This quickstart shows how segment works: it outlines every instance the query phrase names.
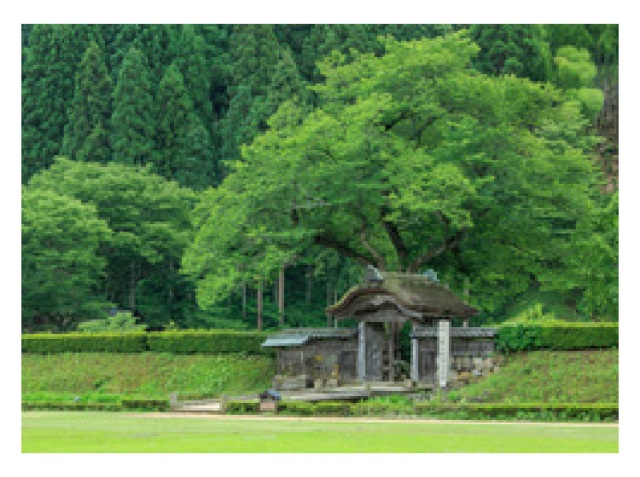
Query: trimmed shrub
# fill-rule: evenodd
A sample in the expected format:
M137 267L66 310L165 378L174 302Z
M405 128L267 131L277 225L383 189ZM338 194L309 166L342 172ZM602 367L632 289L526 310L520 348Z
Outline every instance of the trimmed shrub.
M54 410L58 411L62 410L66 411L70 410L85 411L122 411L122 406L118 403L69 403L55 402L36 401L32 402L22 402L22 411L35 410Z
M541 346L556 350L570 350L588 348L609 348L618 346L619 330L617 323L591 323L587 324L578 323L569 325L555 325L543 326L540 331Z
M262 349L261 345L269 334L262 332L249 332L225 330L211 330L209 331L182 331L155 333L148 334L148 350L154 352L166 352L178 354L205 353L215 354L228 353L266 354L267 350Z
M106 352L111 353L118 352L127 353L148 352L166 352L176 354L215 354L238 353L270 355L274 352L260 347L269 334L264 332L248 332L228 330L211 330L209 331L171 331L156 333L135 332L119 333L78 333L56 334L28 334L22 335L22 353L32 353L49 354L71 352Z
M496 341L496 349L500 352L506 353L539 349L562 350L576 350L590 348L609 348L618 346L618 323L570 323L560 322L558 323L530 324L506 324L498 327L498 335Z
M161 411L165 411L169 409L170 405L169 401L164 399L156 399L134 398L128 398L126 399L122 399L121 404L123 409L151 410Z
M376 416L380 417L397 416L412 416L433 417L449 419L500 420L568 421L618 421L618 404L562 404L535 403L525 404L483 403L453 404L426 402L419 402L412 404L400 404L362 401L357 403L339 402L322 402L318 403L290 401L281 401L278 405L279 414L302 416ZM231 414L254 414L259 412L259 401L227 401L227 412Z
M512 404L498 403L438 404L428 403L416 403L414 407L416 414L420 415L466 419L500 419L509 420L513 419L528 420L586 420L591 421L610 420L618 420L619 408L617 403L578 404L570 403L526 403Z
M78 333L56 334L30 334L22 335L22 353L30 353L49 354L71 352L94 352L123 353L133 353L146 351L147 346L146 342L147 334L139 331L134 333L103 333L97 334Z
M259 412L259 400L251 400L235 401L231 400L226 402L226 412L230 414L236 414L255 413Z

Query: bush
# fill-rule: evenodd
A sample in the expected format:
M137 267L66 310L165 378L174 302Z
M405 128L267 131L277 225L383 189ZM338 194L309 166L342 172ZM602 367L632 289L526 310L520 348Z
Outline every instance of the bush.
M608 420L618 420L619 409L618 404L612 403L601 404L531 403L507 404L503 403L491 404L487 403L469 404L447 404L417 403L414 408L417 414L422 415L463 419L544 420L567 420L574 421L586 420L593 421Z
M121 404L123 409L151 410L162 411L166 411L170 406L169 400L163 399L134 398L128 398L126 399L122 399Z
M209 331L183 331L152 333L148 334L148 347L151 352L166 352L178 354L205 353L213 354L232 353L263 354L268 353L261 346L268 335L263 332L247 332L227 330L222 331L216 330Z
M273 352L260 346L269 334L262 332L245 332L229 330L212 330L210 331L171 331L156 333L135 332L117 333L113 332L105 333L33 334L22 335L22 353L30 353L49 354L71 352L111 352L133 353L150 351L155 352L166 352L176 354L193 354L197 353L214 354L236 353L257 354L269 354Z
M226 412L230 414L236 414L255 413L259 412L259 401L255 400L251 400L233 401L231 400L226 402Z
M22 335L22 353L30 353L49 354L71 352L98 352L121 353L133 353L147 351L146 334L141 332L134 333L105 333L95 334L79 333L57 334L36 334Z
M490 404L486 403L454 404L427 402L418 402L411 404L383 402L372 400L355 403L341 402L321 402L317 403L293 401L281 401L278 405L279 414L302 416L373 416L386 417L391 415L400 416L413 416L434 417L451 419L500 420L572 421L618 421L618 404L550 404L546 403L520 404ZM253 401L227 401L227 412L232 414L259 413L259 401Z
M90 333L113 332L121 332L146 331L148 325L144 324L136 324L136 319L129 310L128 312L117 312L114 316L110 316L104 319L92 320L82 322L78 324L78 330L81 332Z
M505 353L538 349L563 350L576 350L588 348L609 348L618 346L618 323L582 323L551 322L542 324L506 324L499 327L496 343L496 350Z

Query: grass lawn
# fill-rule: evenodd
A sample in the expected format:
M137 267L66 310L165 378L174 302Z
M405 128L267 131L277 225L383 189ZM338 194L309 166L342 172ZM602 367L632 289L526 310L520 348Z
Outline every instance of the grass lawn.
M141 413L75 412L22 412L22 451L26 453L128 452L213 453L256 452L313 453L400 452L423 453L455 452L474 453L508 452L529 453L618 452L618 426L585 426L554 423L553 425L512 423L502 424L481 423L371 422L354 421L336 422L299 419L286 420L191 417L159 417Z

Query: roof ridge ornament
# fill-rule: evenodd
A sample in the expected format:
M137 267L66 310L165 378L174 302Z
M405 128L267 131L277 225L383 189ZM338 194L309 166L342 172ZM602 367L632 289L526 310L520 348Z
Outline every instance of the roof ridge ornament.
M376 286L380 285L384 282L384 278L378 269L372 265L369 264L366 268L364 278L365 284L370 285Z

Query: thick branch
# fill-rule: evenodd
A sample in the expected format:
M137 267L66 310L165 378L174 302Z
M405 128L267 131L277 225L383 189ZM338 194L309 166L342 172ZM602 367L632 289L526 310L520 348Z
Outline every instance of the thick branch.
M374 261L370 258L357 252L344 244L332 238L323 235L319 235L314 238L314 243L318 245L333 249L342 255L350 258L364 265L374 265Z
M362 244L374 257L376 261L376 267L383 271L386 271L386 262L383 256L376 251L367 241L365 231L363 226L360 235L360 240Z
M423 255L419 257L408 267L407 271L410 273L415 273L426 263L437 256L456 247L462 239L468 228L462 227L453 237L447 238L445 240L442 244L434 248L433 248Z
M389 221L382 218L382 222L389 237L396 251L398 257L399 263L399 269L402 270L406 263L408 254L408 250L406 247L397 227L394 223Z

